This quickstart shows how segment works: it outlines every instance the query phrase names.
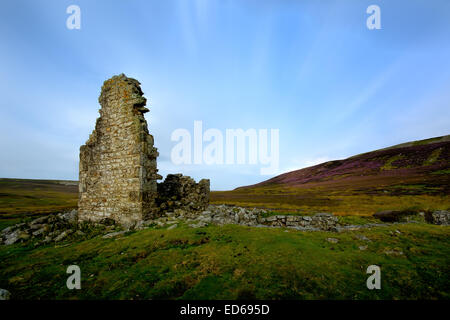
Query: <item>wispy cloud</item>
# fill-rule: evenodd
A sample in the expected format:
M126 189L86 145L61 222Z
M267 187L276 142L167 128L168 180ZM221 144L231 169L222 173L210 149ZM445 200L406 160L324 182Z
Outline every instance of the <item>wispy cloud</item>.
M183 39L182 39L185 45L185 47L189 54L195 55L197 51L197 30L195 22L196 15L195 17L196 10L195 12L192 7L188 1L179 1L178 3L179 7L179 11L181 22L180 26ZM197 6L197 14L198 13L204 14L205 9L198 9L201 7Z
M0 176L77 178L79 146L85 142L95 125L99 107L97 100L103 81L115 74L123 73L140 80L151 111L146 115L150 131L161 154L158 165L163 174L182 171L197 178L211 178L212 188L225 189L255 183L268 178L259 174L260 166L197 166L175 167L170 162L169 156L173 145L169 135L177 128L190 128L195 119L222 130L229 128L280 128L280 173L402 142L446 133L450 125L449 102L450 48L447 37L450 31L447 0L436 0L431 7L418 2L410 7L408 0L386 2L381 9L392 13L383 15L383 31L367 31L364 5L353 1L213 1L207 0L139 1L127 2L99 0L80 2L82 13L82 30L76 31L65 28L65 4L42 6L40 2L8 1L0 13L0 59L3 63L0 73ZM408 21L422 21L414 27L419 32L412 32Z
M378 94L382 91L383 87L386 86L391 78L399 68L401 62L397 61L387 67L373 78L371 82L352 100L347 104L345 104L339 107L339 112L330 120L336 123L343 121L347 119L353 115L362 108L372 99Z

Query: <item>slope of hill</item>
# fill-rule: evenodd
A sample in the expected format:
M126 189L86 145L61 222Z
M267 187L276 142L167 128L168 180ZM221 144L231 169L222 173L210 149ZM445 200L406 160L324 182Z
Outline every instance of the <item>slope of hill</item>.
M445 136L424 140L411 142L354 156L343 160L330 161L310 167L286 173L254 185L241 187L229 192L219 192L213 193L213 202L223 202L262 206L274 209L284 209L308 211L325 210L337 211L337 213L358 213L369 214L378 209L384 209L412 207L422 210L434 208L443 209L450 207L450 136Z

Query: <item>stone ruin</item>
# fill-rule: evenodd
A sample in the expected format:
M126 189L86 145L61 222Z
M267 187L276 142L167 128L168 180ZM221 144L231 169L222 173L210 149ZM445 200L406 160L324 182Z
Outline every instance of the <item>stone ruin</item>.
M144 114L150 110L145 107L146 101L138 81L122 74L105 81L102 87L99 102L101 106L100 115L96 122L95 128L85 145L80 146L78 221L102 222L110 218L121 225L132 225L144 220L152 219L162 215L164 211L176 208L198 211L205 210L209 203L209 180L204 179L197 183L189 177L185 177L180 174L168 176L164 182L158 184L156 180L163 179L158 173L157 164L158 151L154 146L154 140L148 129Z
M163 183L158 183L157 188L158 197L156 201L159 208L167 212L172 212L177 209L194 212L199 212L205 210L209 203L210 184L208 179L202 179L198 184L190 177L179 174L168 174Z
M97 120L95 129L84 146L80 147L79 195L78 210L62 213L46 215L27 222L22 222L0 230L0 244L9 245L20 242L41 245L74 239L87 239L103 233L103 238L110 238L122 235L131 228L142 229L151 226L174 228L182 222L193 228L199 228L211 224L218 225L235 224L256 227L288 228L301 231L329 231L338 232L389 225L385 223L369 223L362 225L341 225L337 217L329 213L319 213L312 215L272 215L265 209L247 208L225 205L209 205L210 182L206 178L197 183L192 178L178 174L169 174L163 182L157 183L161 177L158 173L156 160L158 153L143 114L149 111L145 106L146 102L138 81L121 74L104 82L99 99L101 105L100 116ZM438 225L450 225L450 211L444 210L422 213L395 211L378 212L374 216L384 222L403 223L417 223L416 218L423 216L426 222ZM96 226L99 230L93 230L90 225L78 222L99 222ZM333 237L326 240L334 243L338 240Z

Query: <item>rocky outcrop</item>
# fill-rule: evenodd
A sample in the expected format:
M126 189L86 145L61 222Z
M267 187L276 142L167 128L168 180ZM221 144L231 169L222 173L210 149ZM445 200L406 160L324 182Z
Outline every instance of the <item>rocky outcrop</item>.
M73 210L66 213L61 213L57 215L51 215L43 216L26 223L20 223L3 229L0 233L0 240L7 245L22 242L27 242L32 239L42 239L43 242L50 242L58 238L61 234L65 233L77 224L77 210Z
M68 212L48 215L40 217L26 223L20 223L3 229L0 233L0 244L9 245L17 243L34 244L35 246L47 244L54 244L64 240L76 239L81 240L88 239L97 235L107 233L119 228L108 221L101 221L95 224L85 222L81 223L77 223L78 214L76 209Z
M156 201L161 211L171 212L177 209L181 209L187 211L197 212L205 210L208 207L209 203L210 183L208 179L202 179L198 184L191 177L180 174L169 174L163 182L157 184L158 197Z

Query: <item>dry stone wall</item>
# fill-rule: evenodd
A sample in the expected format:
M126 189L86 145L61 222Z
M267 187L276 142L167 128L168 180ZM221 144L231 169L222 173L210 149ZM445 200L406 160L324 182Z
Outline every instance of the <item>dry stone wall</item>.
M162 178L158 173L156 161L158 154L157 150L154 146L153 136L149 134L144 113L150 111L145 107L146 101L138 81L121 74L104 82L99 99L101 105L100 116L97 120L95 128L85 145L80 147L78 215L80 221L89 221L100 222L105 219L112 219L121 224L132 224L138 221L155 217L160 212L156 204L157 192L157 180Z
M197 228L206 226L210 224L221 225L236 224L254 227L283 227L295 229L301 231L338 231L340 225L336 216L329 213L318 213L310 216L278 215L274 215L266 216L270 213L267 210L258 208L247 208L230 205L225 205L209 205L205 210L198 212L180 209L165 212L162 216L152 221L148 221L148 224L154 224L160 227L169 225L173 226L182 221L187 223L189 227Z

